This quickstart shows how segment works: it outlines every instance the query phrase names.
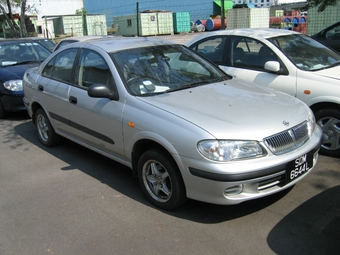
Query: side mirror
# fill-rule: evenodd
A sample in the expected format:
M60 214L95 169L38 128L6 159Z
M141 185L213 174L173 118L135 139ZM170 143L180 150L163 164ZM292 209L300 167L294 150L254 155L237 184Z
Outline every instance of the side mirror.
M268 71L276 73L280 71L280 63L277 61L267 61L264 66L264 69Z
M102 84L95 84L91 86L90 86L88 90L88 94L90 97L97 98L107 98L113 100L118 100L118 93L114 92L111 90L106 86Z

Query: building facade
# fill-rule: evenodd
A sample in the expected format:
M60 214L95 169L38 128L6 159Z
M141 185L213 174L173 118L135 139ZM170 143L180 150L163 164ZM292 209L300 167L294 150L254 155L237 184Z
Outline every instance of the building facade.
M61 15L72 15L76 13L76 10L83 8L83 0L27 0L27 6L29 5L30 6L38 12L36 13L27 13L29 14L33 14L38 16L38 19L40 19L44 16Z

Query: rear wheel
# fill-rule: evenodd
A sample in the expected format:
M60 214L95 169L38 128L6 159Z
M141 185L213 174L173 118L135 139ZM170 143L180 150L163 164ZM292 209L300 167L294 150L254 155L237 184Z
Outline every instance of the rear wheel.
M60 140L60 136L56 134L46 114L43 110L44 109L38 109L36 112L35 117L35 121L37 129L37 131L39 139L43 145L48 146L48 147L56 145Z
M340 157L340 113L338 110L327 108L329 109L322 109L316 112L315 111L315 116L317 123L322 129L323 135L323 139L320 151L320 153L329 156L336 157Z
M186 195L185 186L178 168L173 159L165 153L159 150L151 149L144 153L139 160L138 169L138 176L139 182L144 193L150 202L161 209L170 210L177 208L186 202Z

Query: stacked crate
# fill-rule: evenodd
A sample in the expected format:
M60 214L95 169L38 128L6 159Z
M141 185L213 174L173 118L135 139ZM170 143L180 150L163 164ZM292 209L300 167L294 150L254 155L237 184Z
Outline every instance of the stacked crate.
M174 32L173 21L173 17L172 12L157 12L157 15L158 35L173 34Z
M189 32L191 31L190 16L189 12L174 12L173 15L173 23L174 33L180 33Z

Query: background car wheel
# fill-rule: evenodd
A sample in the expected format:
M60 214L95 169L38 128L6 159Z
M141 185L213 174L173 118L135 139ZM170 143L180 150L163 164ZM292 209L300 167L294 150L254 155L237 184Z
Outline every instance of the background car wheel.
M138 174L139 182L143 191L150 202L161 209L170 210L177 208L187 201L186 195L185 186L178 168L173 159L165 153L155 149L151 149L144 153L139 160L138 169Z
M5 110L3 105L1 101L0 102L0 119L5 118L10 114Z
M336 157L340 157L340 111L333 109L321 109L315 113L315 117L318 125L322 128L323 136L323 141L321 146L320 153L329 156Z
M60 140L60 136L56 134L46 114L42 109L38 109L36 112L35 117L35 122L37 129L39 139L43 145L48 146L48 147L56 145Z

